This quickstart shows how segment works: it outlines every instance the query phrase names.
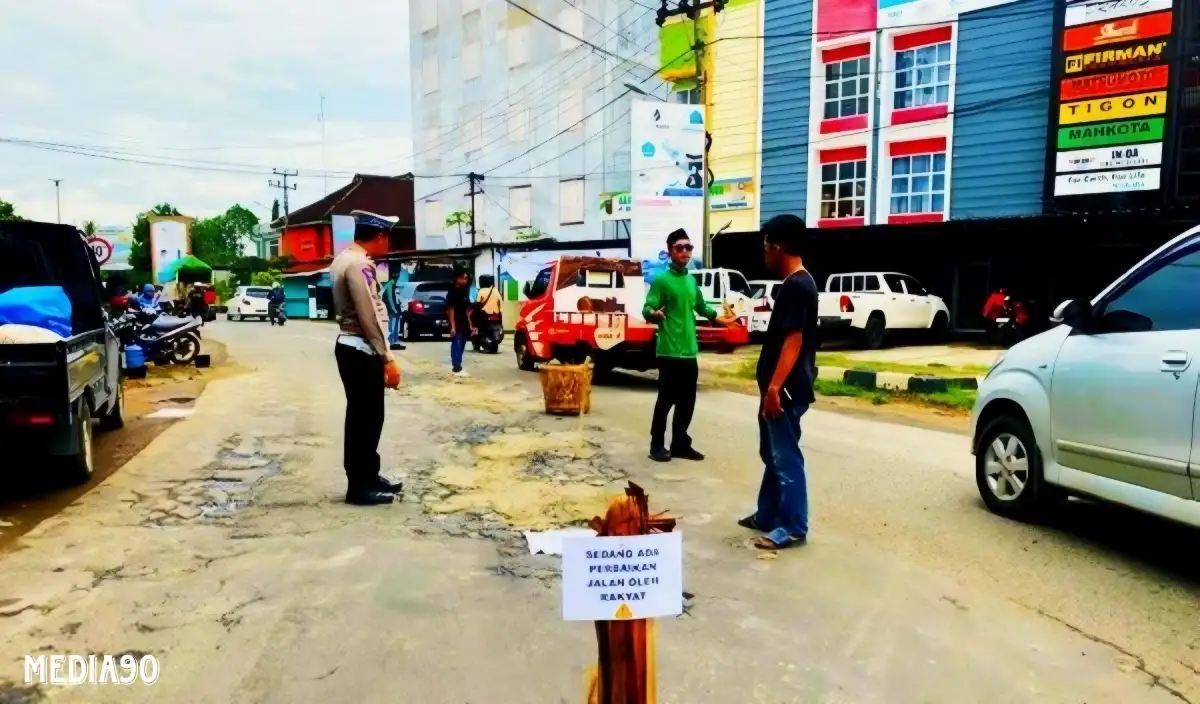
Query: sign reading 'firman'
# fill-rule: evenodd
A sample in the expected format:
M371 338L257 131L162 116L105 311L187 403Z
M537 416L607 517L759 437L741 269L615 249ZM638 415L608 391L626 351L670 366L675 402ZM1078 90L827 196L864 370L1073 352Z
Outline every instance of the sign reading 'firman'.
M1132 120L1094 125L1085 125L1059 128L1057 143L1059 149L1070 149L1134 143L1133 142L1162 140L1164 131L1164 117L1146 119Z

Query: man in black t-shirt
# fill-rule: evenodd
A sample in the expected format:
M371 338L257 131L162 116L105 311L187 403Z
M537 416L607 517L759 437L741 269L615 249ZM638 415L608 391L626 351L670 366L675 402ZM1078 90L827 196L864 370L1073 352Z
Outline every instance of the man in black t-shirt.
M447 313L451 337L451 359L454 375L462 377L470 376L463 368L463 359L466 346L470 338L474 334L470 314L472 305L469 293L470 276L467 271L456 270L453 286L446 298Z
M800 448L800 419L815 399L813 389L816 372L816 352L818 345L817 286L812 276L805 270L801 256L805 227L803 220L793 215L780 215L767 222L762 228L766 263L783 281L774 306L758 364L756 376L762 399L759 412L760 454L765 466L756 513L739 521L740 526L767 533L753 542L760 549L777 549L804 543L808 533L808 507L804 457Z

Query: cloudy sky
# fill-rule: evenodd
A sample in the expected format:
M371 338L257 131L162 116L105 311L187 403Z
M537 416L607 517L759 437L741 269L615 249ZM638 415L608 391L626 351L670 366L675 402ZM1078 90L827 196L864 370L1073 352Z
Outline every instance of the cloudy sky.
M168 201L187 215L207 216L240 202L266 219L272 199L281 193L267 186L272 167L299 169L298 190L290 193L294 208L325 195L327 171L329 191L344 184L352 172L395 174L411 171L408 12L405 0L0 0L0 199L13 202L23 217L52 221L56 218L54 178L62 178L62 221L121 225L156 203ZM321 93L325 96L325 155L323 168L319 114ZM12 144L5 139L41 142L41 149ZM131 162L147 161L186 164L188 169ZM72 154L82 149L108 158Z

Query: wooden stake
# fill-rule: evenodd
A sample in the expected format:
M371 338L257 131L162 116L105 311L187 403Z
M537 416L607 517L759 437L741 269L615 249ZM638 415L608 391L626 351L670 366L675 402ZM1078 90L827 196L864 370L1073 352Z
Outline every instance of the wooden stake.
M654 704L656 700L656 688L653 620L641 619L625 621L595 621L597 635L599 663L587 696L587 704ZM624 496L617 497L611 503L604 518L596 517L588 525L601 536L630 536L673 531L675 519L649 513L647 496L642 488L630 482Z

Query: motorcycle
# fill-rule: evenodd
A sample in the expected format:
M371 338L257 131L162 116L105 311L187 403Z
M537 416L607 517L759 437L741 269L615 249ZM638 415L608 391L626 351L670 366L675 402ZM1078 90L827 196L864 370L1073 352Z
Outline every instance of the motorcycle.
M201 341L199 330L202 323L198 318L178 317L163 314L152 309L142 309L135 312L128 312L113 323L112 329L124 346L134 342L144 350L146 358L158 364L173 363L179 365L191 364L200 352Z
M478 312L476 320L475 333L471 341L475 351L484 350L491 354L497 354L504 339L504 331L501 313L489 314Z
M287 320L286 312L282 304L269 304L269 313L268 317L272 326L277 324L282 327L284 326Z
M1029 304L1023 301L1015 300L1002 290L991 295L985 307L984 317L988 325L988 337L993 343L1010 346L1032 335L1032 319Z

